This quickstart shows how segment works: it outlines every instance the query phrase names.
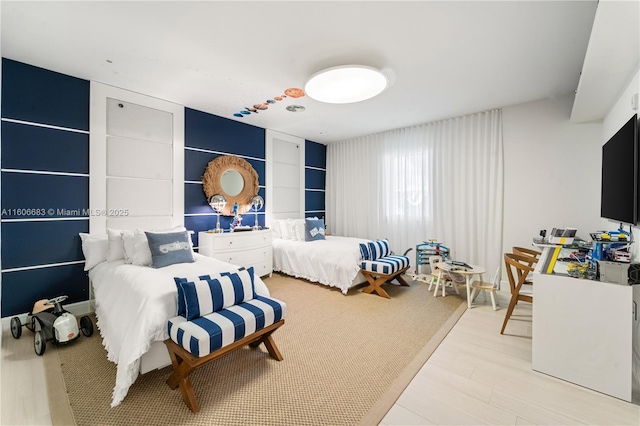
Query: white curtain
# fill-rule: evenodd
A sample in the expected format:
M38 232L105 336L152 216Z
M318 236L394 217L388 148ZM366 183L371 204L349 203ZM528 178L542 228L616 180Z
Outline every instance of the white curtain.
M492 279L497 267L502 265L503 155L501 111L500 109L333 143L327 146L326 220L329 232L338 235L375 239L388 237L394 253L402 253L411 247L412 269L415 269L415 245L429 239L435 239L451 249L452 259L487 267L486 281Z

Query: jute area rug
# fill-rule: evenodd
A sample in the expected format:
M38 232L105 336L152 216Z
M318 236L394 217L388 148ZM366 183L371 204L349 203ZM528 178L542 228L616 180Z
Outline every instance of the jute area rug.
M197 370L190 376L201 411L195 415L184 404L179 390L172 390L164 383L171 371L169 367L139 376L121 405L110 409L112 390L115 383L116 365L108 361L98 333L90 338L83 338L69 346L53 347L44 354L53 424L108 425L334 425L377 424L465 310L464 300L454 295L434 298L424 283L410 281L411 287L385 285L392 299L362 293L360 288L353 288L346 297L338 290L281 275L264 279L273 296L287 303L286 324L272 335L285 360L279 362L269 357L264 347L239 349Z

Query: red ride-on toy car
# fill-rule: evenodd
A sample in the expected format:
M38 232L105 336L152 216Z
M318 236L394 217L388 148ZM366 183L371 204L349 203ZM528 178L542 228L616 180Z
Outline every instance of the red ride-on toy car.
M11 330L12 336L16 339L20 338L23 326L35 333L34 344L34 349L37 355L43 355L46 349L46 342L51 341L55 344L63 344L71 342L79 337L78 321L74 315L64 309L60 303L69 297L65 295L48 300L44 299L35 302L32 312L28 313L26 324L22 324L18 316L11 319ZM91 320L87 315L80 318L80 329L83 335L87 337L93 335L93 324Z

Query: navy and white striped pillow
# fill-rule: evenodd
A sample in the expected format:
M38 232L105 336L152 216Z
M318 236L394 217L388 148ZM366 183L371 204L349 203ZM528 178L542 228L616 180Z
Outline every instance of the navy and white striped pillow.
M371 254L371 258L366 260L376 260L389 255L390 253L390 249L388 239L379 240L369 243L369 249Z
M361 257L362 257L362 260L372 260L371 258L371 254L370 252L368 243L360 243L359 245Z
M173 279L178 287L178 314L190 320L251 300L256 297L254 283L254 269L251 267L247 269L243 268L236 271L200 276L194 279L177 277Z

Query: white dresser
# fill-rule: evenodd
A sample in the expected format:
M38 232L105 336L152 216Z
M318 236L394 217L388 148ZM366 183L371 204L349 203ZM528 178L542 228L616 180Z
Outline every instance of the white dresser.
M257 276L271 275L272 271L272 229L265 230L224 233L219 234L204 232L199 232L198 236L199 242L199 253L203 255L215 258L235 265L247 267L253 266Z

